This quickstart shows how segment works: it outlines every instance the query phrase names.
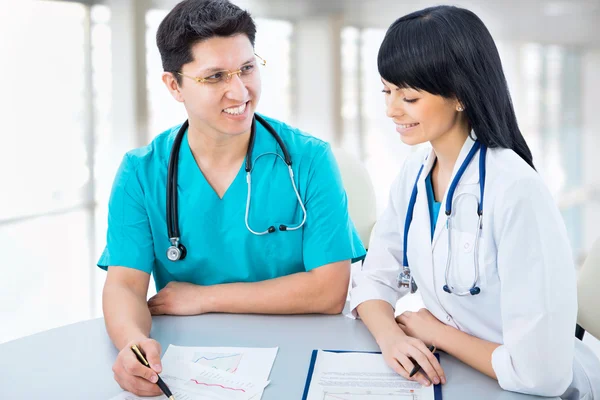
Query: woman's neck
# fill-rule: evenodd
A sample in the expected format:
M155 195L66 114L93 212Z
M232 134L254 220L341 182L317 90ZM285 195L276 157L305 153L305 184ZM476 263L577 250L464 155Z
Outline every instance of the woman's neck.
M456 162L463 146L469 134L469 130L464 128L458 128L459 127L450 131L431 142L437 161L435 166L441 175L446 176L451 176Z

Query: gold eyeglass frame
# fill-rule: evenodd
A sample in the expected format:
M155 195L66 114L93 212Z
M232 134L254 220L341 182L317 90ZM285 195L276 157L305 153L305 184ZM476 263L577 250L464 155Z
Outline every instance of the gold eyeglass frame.
M235 71L224 70L220 71L216 71L215 74L220 72L222 73L226 73L226 77L223 81L227 82L231 79L234 74L240 76L242 72L242 69L239 69ZM191 79L201 84L207 82L207 78L200 78L187 75L180 72L177 72L178 75ZM253 54L260 60L259 64L266 67L267 61L257 54L255 53ZM219 83L218 81L214 83Z

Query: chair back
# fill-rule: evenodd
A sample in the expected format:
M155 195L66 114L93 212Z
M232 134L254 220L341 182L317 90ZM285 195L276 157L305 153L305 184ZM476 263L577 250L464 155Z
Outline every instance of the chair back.
M578 324L596 338L600 338L600 242L600 238L598 238L593 245L578 275L578 280L577 284L578 290Z
M339 148L333 148L332 150L339 167L343 183L348 199L349 214L365 247L368 249L371 232L377 220L375 191L369 174L365 166L358 158Z

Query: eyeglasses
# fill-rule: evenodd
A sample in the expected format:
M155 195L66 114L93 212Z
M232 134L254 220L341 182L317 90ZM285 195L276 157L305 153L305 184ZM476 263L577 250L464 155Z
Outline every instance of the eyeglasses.
M235 71L224 70L216 72L209 76L204 78L200 78L187 75L180 72L177 72L178 75L191 79L192 79L198 83L219 84L217 83L228 82L234 75L238 75L242 79L251 75L252 75L256 67L255 63L249 63L244 65L239 69ZM262 66L266 66L266 60L261 57L255 53L255 56L259 59Z

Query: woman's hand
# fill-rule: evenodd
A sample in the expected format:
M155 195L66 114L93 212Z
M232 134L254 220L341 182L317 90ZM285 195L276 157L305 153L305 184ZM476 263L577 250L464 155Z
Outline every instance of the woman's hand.
M443 335L443 331L446 327L446 325L440 321L426 309L422 308L417 312L413 312L407 311L396 317L396 321L402 330L409 336L419 339L423 342L428 344L432 344L441 349L439 338Z
M446 380L444 372L439 362L435 356L426 346L421 340L408 336L397 330L395 330L384 336L378 340L383 356L387 364L397 373L407 379L417 381L425 386L429 386L432 382L436 384L442 383L445 384ZM409 357L416 361L421 366L421 370L410 379L409 372L413 370L414 364Z

